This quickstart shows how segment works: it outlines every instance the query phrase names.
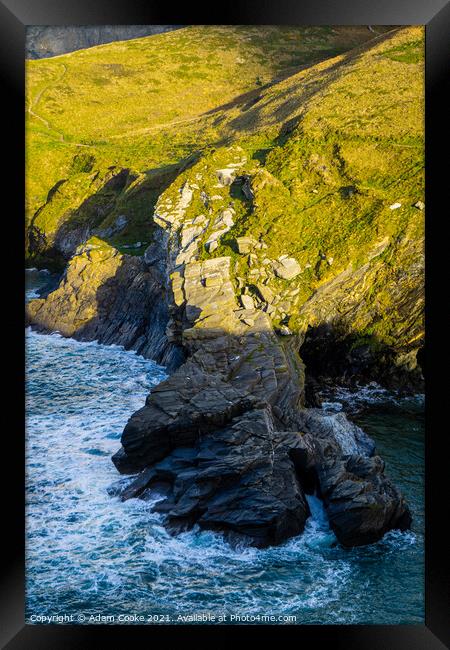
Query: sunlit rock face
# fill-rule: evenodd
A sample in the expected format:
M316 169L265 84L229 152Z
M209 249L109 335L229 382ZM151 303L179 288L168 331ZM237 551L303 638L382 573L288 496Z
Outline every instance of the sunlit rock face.
M102 343L120 345L127 349L134 350L145 357L153 359L173 369L180 361L182 356L179 349L168 342L165 332L168 320L168 311L163 295L163 279L160 271L155 267L148 267L142 257L120 254L117 249L95 237L79 247L71 259L58 287L47 295L30 301L26 308L27 321L37 330L43 332L57 331L64 336L84 341L98 341Z

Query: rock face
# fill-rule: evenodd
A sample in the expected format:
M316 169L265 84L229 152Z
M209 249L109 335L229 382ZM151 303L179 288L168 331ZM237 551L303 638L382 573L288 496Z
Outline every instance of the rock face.
M176 165L149 170L144 174L120 167L99 165L92 153L79 152L72 158L71 169L67 179L62 179L55 184L48 194L45 201L32 216L26 228L26 255L28 265L62 270L78 247L92 237L96 237L114 246L133 248L143 239L147 245L152 235L152 223L150 219L144 231L139 225L140 215L135 209L136 200L147 206L150 214L158 195L174 180L180 168Z
M168 344L165 332L168 316L166 304L161 298L163 287L161 274L155 266L149 268L141 258L121 255L116 249L93 237L78 249L70 261L59 287L44 299L32 300L27 306L27 322L40 331L58 331L64 336L86 341L96 340L105 344L118 344L171 367L177 366L182 357L181 352L175 346Z
M283 279L290 280L296 277L301 271L301 267L295 259L286 257L284 258L279 258L274 268L275 275Z
M180 336L189 355L187 362L149 395L146 405L131 418L122 437L123 448L112 458L120 471L126 473L142 470L141 474L123 497L137 496L154 483L166 483L171 493L157 508L165 513L167 526L178 531L197 522L201 527L227 531L233 540L242 539L259 546L277 543L302 530L309 511L286 448L282 447L283 434L276 433L282 420L287 425L294 415L301 398L301 364L293 350L285 349L280 345L265 314L251 312L255 322L251 327L243 322L248 310L239 309L230 279L230 258L219 258L202 262L192 261L173 273L177 289L174 293L181 327L173 336Z
M169 339L183 346L189 358L174 374L151 392L144 407L131 417L122 435L122 447L112 458L120 473L138 473L137 477L120 493L122 499L149 496L154 488L163 489L166 496L153 507L162 513L167 527L175 532L197 525L202 528L223 531L232 542L241 541L260 547L279 543L302 531L309 512L305 494L316 492L322 494L332 527L341 543L350 546L376 541L389 529L409 526L410 514L401 496L383 474L383 462L374 455L374 444L364 433L341 416L325 416L322 412L304 409L304 378L303 365L298 354L299 340L298 336L278 337L268 314L236 294L230 256L199 260L200 245L208 226L202 219L195 224L189 212L197 189L186 183L179 186L178 199L162 196L156 207L155 220L162 228L161 238L167 242L168 254L166 271L172 297L168 330Z
M308 327L300 350L311 377L335 379L342 383L366 383L374 380L394 389L402 388L414 392L424 391L424 377L421 365L421 351L425 340L423 319L424 305L424 270L423 241L410 241L396 256L407 256L417 261L409 266L407 274L401 269L386 278L386 262L376 256L384 249L380 245L373 258L356 270L349 268L338 274L333 280L322 285L311 298L301 306L300 313ZM396 309L395 316L397 338L390 337L389 345L384 344L375 336L355 336L355 329L369 329L372 322L382 322L384 301L373 297L373 286L380 283L383 277L383 290Z
M319 485L331 526L343 546L353 546L373 543L380 539L380 536L392 528L407 530L411 524L411 516L398 490L383 474L384 462L378 455L370 458L359 455L353 455L347 458L333 459L321 464L318 469Z
M115 41L132 39L165 32L177 29L182 26L158 25L93 25L89 26L29 26L27 30L26 45L26 52L27 58L35 59L44 58Z
M341 544L348 547L374 543L390 529L407 530L411 524L411 516L402 496L395 486L384 476L384 461L377 455L374 443L360 428L349 422L344 414L324 415L320 409L306 409L301 412L299 420L304 432L303 441L306 445L306 452L300 458L300 472L309 472L315 482L315 488L323 500L326 512L331 526Z

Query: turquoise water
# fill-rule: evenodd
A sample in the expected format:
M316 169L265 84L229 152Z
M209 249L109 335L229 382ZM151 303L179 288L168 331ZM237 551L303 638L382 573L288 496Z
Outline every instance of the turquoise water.
M344 402L357 423L375 439L391 477L405 493L413 513L413 530L405 533L392 532L376 545L350 550L340 548L328 526L320 501L310 496L312 514L302 535L278 547L266 549L233 549L217 534L194 530L174 538L166 533L159 515L150 512L151 503L135 499L122 503L107 490L120 479L109 457L118 449L121 432L131 412L142 406L149 389L165 377L163 368L119 347L77 342L54 335L43 335L27 330L27 475L26 614L28 622L106 623L174 623L196 621L236 623L370 623L379 624L424 623L423 587L423 506L424 438L423 399L398 400L376 388L354 395L343 393L329 397L328 410L338 410ZM30 297L45 280L45 273L27 272Z

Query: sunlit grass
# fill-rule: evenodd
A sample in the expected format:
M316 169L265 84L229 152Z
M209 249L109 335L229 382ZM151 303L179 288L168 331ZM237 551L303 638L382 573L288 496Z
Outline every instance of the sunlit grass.
M69 173L72 160L81 148L95 153L97 169L103 170L111 165L129 166L138 171L175 163L204 146L220 139L220 132L213 126L214 116L206 117L205 113L231 101L241 94L259 88L279 77L294 72L301 66L343 51L374 36L365 27L343 28L315 27L197 26L149 37L105 45L44 60L27 61L27 214L29 219L45 200L48 192L54 184Z

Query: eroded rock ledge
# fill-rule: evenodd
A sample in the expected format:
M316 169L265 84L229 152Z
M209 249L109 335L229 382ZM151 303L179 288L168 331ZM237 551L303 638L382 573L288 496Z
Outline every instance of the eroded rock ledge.
M232 541L242 540L259 547L276 544L302 531L309 513L305 493L317 492L323 496L332 527L341 543L348 546L373 542L391 528L408 528L410 515L401 495L385 476L383 460L374 455L374 445L368 437L342 415L326 416L320 411L302 409L303 368L293 338L283 339L275 334L266 313L240 308L230 289L228 257L187 264L181 272L185 316L191 323L180 334L190 357L170 378L155 388L149 396L146 405L131 417L122 436L122 448L112 459L122 473L140 472L121 494L122 499L149 496L154 487L165 490L167 496L153 507L163 513L169 530L180 531L197 524L202 528L224 531Z

